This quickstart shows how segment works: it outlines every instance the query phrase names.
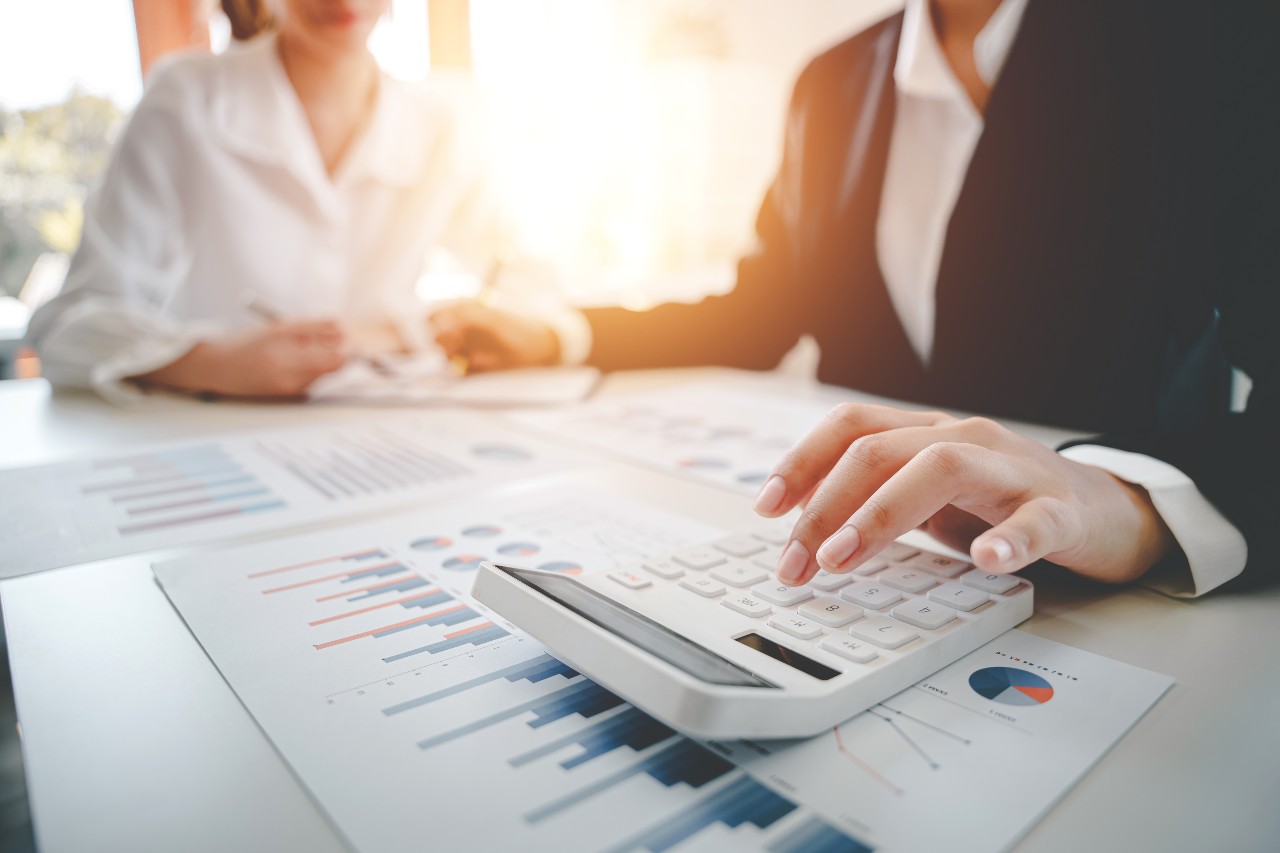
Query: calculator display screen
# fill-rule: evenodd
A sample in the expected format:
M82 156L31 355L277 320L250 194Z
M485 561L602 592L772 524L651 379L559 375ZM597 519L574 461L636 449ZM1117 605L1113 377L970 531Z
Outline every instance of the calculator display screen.
M495 567L591 622L702 681L718 685L771 688L777 687L734 663L695 643L660 624L566 576L545 574L504 566Z
M840 672L794 651L766 637L753 633L736 639L738 642L763 653L804 673L821 680L828 680L837 676Z

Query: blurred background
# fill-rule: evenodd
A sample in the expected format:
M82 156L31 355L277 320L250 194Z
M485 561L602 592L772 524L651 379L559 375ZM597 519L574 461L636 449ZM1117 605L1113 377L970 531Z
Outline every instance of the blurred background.
M779 158L783 116L793 81L807 59L902 4L891 0L396 0L371 41L385 72L405 80L450 91L476 115L495 193L510 227L504 263L533 270L574 304L643 307L665 301L691 301L732 287L735 259L751 246L754 215ZM0 0L0 372L31 376L39 366L18 351L29 311L57 292L80 234L84 197L109 158L112 141L141 95L145 73L162 55L175 50L226 50L231 28L213 0ZM418 293L433 300L468 295L480 286L474 274L441 257L432 259Z

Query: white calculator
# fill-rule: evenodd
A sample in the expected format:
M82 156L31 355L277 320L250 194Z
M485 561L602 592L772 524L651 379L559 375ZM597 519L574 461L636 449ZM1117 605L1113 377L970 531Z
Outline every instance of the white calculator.
M481 566L474 596L533 636L568 664L654 716L683 731L708 738L787 738L817 734L892 696L1016 626L1033 613L1033 585L1017 576L981 572L967 563L896 542L849 574L820 573L803 587L779 584L773 574L786 534L747 533L688 549L620 571L574 576L491 563Z

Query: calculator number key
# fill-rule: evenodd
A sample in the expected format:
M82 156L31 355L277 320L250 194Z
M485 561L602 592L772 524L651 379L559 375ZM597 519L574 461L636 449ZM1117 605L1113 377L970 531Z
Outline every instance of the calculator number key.
M898 566L887 569L877 577L879 582L905 592L918 593L937 585L937 579L925 572L906 567Z
M805 586L793 587L780 584L775 585L760 585L751 590L752 594L778 606L787 607L798 604L813 598L813 591Z
M681 587L708 598L713 598L724 594L726 590L725 585L705 577L687 577L680 581Z
M909 561L905 564L915 569L921 569L946 578L952 578L972 568L971 564L928 552L924 552Z
M753 536L746 535L730 536L713 544L715 548L733 557L746 558L756 555L763 551L768 547L765 542Z
M902 623L884 616L871 616L854 624L849 630L850 635L886 649L896 649L918 638L918 634Z
M650 560L641 565L648 572L665 579L676 579L684 576L684 569L679 566L670 560L665 559L661 560Z
M852 573L832 573L820 569L815 576L809 582L810 586L823 591L834 591L852 582L854 578Z
M715 569L710 572L710 577L733 587L742 588L767 581L769 577L768 573L753 566L735 561L729 564Z
M842 598L872 610L879 610L901 600L902 596L898 591L876 582L867 581L858 583L843 589L840 594Z
M1021 581L1015 576L1004 574L992 574L986 573L979 569L973 569L960 577L960 582L974 587L988 593L1002 595L1019 586Z
M947 607L939 604L916 600L898 606L890 612L891 616L916 627L928 630L935 630L952 621L956 618L954 611Z
M687 568L702 571L719 566L727 562L727 558L722 554L710 548L704 547L696 547L683 550L672 555L672 559L677 563Z
M770 619L768 625L799 639L806 640L816 638L822 634L821 626L809 620L800 617L784 615L776 615Z
M962 611L971 611L990 600L988 595L958 583L947 583L929 592L928 598L932 600Z
M749 595L739 594L725 598L721 601L722 605L748 617L757 618L770 614L773 610L769 605L758 599Z
M862 617L863 613L862 608L847 602L824 598L805 604L798 609L798 615L827 627L840 628Z

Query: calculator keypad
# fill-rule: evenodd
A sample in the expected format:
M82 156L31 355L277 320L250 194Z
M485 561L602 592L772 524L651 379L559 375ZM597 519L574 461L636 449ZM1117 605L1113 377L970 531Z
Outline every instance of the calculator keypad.
M648 588L668 582L690 593L684 606L699 609L702 598L726 608L720 621L739 619L743 630L754 623L761 630L781 633L799 654L808 644L851 664L867 665L913 653L920 643L962 621L982 618L979 607L1017 592L1024 583L1014 576L985 573L964 562L894 542L850 573L819 572L804 586L787 586L773 576L789 531L728 536L708 545L685 549L608 574L613 582L639 596L652 595Z

